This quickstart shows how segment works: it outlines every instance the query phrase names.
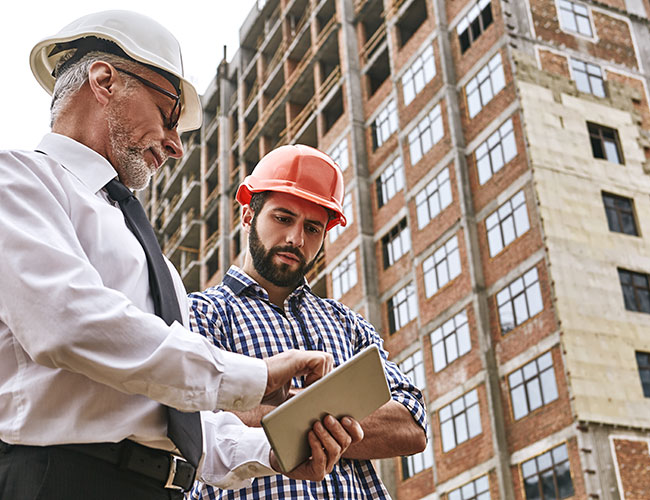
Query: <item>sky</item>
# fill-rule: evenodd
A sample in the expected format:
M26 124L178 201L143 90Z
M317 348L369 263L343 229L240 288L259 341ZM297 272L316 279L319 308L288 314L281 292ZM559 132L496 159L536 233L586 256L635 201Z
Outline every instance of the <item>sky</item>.
M92 0L48 0L10 0L3 5L0 20L0 45L3 58L0 73L0 149L34 149L44 134L49 131L49 107L50 97L34 78L29 67L29 55L32 48L41 39L53 35L70 22L86 14L109 9L124 9L133 10L153 18L171 31L181 44L186 76L202 95L215 73L217 66L223 55L223 46L227 45L227 60L231 60L239 45L239 28L257 0L184 0L173 2L166 0L114 0L109 4Z

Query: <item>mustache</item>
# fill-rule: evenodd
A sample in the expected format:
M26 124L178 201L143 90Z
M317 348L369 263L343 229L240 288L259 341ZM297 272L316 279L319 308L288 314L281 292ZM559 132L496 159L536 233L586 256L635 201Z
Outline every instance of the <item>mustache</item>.
M294 247L290 246L277 246L269 251L269 258L279 253L288 253L292 254L298 258L303 265L305 264L306 260L303 254L299 250Z

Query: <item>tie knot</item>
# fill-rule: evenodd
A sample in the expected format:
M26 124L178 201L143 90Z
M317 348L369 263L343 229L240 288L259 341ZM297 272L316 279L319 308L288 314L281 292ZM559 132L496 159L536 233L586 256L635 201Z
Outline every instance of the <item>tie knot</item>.
M105 185L106 191L112 199L118 203L128 198L133 196L132 190L130 190L122 183L117 179L113 179Z

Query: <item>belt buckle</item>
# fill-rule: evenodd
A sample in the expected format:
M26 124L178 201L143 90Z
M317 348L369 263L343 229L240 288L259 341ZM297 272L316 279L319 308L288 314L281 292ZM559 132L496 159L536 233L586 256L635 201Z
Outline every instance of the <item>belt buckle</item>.
M177 464L180 459L176 456L170 453L170 467L168 476L166 482L164 486L166 489L170 489L184 491L183 487L173 484L177 470Z

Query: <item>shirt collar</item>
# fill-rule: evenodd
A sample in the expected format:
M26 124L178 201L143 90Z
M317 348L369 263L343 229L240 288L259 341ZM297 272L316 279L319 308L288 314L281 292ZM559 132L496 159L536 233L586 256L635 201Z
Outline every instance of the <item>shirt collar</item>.
M98 192L112 179L118 175L112 165L102 156L95 151L69 137L54 133L47 133L36 148L58 162L94 193Z
M227 272L223 280L224 285L228 286L232 290L235 295L241 295L248 289L254 290L259 295L263 296L268 300L268 292L252 278L240 268L238 266L232 265ZM303 278L303 283L296 287L289 296L288 299L294 296L300 296L310 289L310 288L305 278Z

